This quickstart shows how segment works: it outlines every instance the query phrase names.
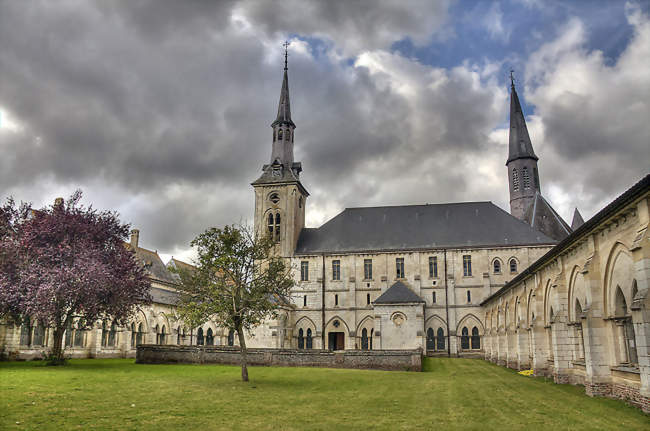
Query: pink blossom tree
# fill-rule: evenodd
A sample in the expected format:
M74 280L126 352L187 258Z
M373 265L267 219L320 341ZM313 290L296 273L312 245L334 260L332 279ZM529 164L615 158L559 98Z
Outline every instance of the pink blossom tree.
M25 204L17 206L11 198L0 209L0 315L21 319L28 316L54 329L50 361L57 364L64 362L62 342L65 330L77 317L88 326L100 318L111 318L124 325L133 314L137 306L151 303L150 286L143 267L124 243L129 231L129 225L120 223L116 213L96 210L80 205L81 191L77 191L65 202L60 198L51 206L35 211Z

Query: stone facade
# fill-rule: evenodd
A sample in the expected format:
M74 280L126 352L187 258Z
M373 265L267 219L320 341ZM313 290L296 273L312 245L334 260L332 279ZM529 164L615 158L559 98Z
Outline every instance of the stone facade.
M584 384L587 395L608 396L625 399L647 411L650 398L650 298L648 292L650 277L650 247L648 234L650 193L650 177L646 177L589 221L502 289L481 303L485 316L485 357L490 361L517 369L533 369L535 374L551 377L558 383Z

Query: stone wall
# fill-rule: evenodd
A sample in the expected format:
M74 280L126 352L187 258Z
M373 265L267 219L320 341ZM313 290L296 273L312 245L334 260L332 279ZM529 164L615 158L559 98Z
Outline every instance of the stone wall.
M418 350L399 350L346 351L310 350L248 349L248 365L267 366L303 366L337 368L393 370L402 371L422 371L422 352ZM136 363L211 363L240 365L240 352L237 347L215 346L179 346L141 345L137 347Z

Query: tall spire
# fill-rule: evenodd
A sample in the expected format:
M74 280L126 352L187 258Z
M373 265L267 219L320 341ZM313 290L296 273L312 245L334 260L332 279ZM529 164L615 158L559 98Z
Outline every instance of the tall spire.
M288 124L294 127L296 125L292 122L291 117L290 102L288 80L288 49L289 43L288 41L283 44L285 48L285 60L283 81L276 120L272 123L272 127L279 123Z
M512 70L510 75L511 81L511 92L510 115L509 150L509 155L506 164L514 160L524 158L530 158L536 161L539 159L534 152L519 99L515 88Z

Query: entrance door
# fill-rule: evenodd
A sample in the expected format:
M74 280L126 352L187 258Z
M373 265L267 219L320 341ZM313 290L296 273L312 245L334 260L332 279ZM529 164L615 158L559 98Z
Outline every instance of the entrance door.
M344 332L328 332L328 344L329 350L344 350Z

